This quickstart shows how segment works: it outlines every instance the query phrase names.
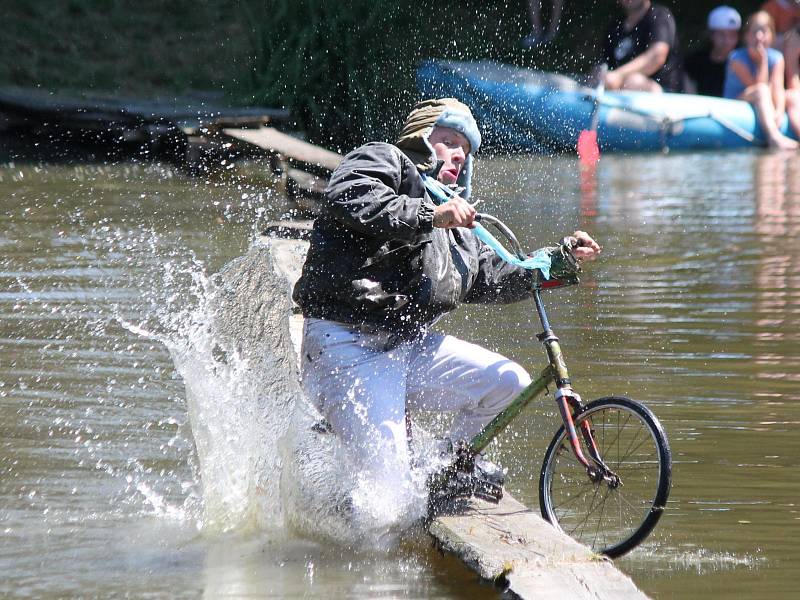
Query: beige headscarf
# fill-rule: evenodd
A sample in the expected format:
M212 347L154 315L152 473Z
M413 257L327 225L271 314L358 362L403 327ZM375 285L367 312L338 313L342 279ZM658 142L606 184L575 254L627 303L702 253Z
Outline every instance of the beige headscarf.
M426 173L433 170L437 163L435 152L427 140L433 128L437 125L454 129L465 135L470 143L470 151L459 179L458 184L465 188L464 197L468 197L471 186L472 156L479 148L481 139L476 123L469 107L453 98L427 99L416 104L408 116L399 135L396 145L405 152L421 172Z

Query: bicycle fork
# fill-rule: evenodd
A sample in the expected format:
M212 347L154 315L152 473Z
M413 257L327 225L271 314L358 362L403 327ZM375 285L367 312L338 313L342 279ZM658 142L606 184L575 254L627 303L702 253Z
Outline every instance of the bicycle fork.
M574 420L584 411L580 395L573 390L566 365L560 347L559 341L550 326L540 295L539 290L534 290L534 298L537 310L544 331L536 336L546 349L556 387L555 400L568 436L573 454L586 469L590 480L596 483L604 481L613 489L622 485L620 478L603 461L593 435L591 420L587 418L580 422L581 436L585 442L591 461L587 459L582 450Z
M582 410L582 405L580 397L569 385L556 390L555 394L556 402L568 435L573 453L581 464L586 468L589 477L595 484L604 481L613 489L623 484L620 479L603 461L594 439L591 422L588 418L581 421L579 426L581 435L588 450L591 462L585 457L581 447L574 421L575 417L579 416Z

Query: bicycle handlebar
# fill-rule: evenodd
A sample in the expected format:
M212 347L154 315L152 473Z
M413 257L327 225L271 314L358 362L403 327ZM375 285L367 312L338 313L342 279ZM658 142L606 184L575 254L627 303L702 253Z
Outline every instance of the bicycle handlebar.
M506 240L511 248L511 252L504 248L503 249L508 255L514 254L516 258L522 261L530 260L530 256L522 248L515 235L508 226L499 219L491 215L484 213L477 213L474 220L480 222L493 226ZM580 245L580 241L576 238L572 236L566 236L558 243L567 251L563 254L569 263L571 263L574 270L579 271L576 261L571 251ZM547 281L537 278L537 282L536 287L543 289L544 288L559 287L579 283L573 273L573 277L567 276L563 276L559 278ZM498 245L499 241L495 240Z
M523 260L528 256L523 250L515 235L507 225L499 219L487 213L476 213L474 221L487 223L495 227L498 231L502 233L509 243L515 255L519 258ZM573 236L564 236L559 243L572 249L576 248L580 245L580 241Z
M523 251L521 246L516 237L509 227L499 219L486 213L477 213L474 220L480 222L484 222L493 226L504 235L509 243L514 254L523 261L527 258L527 254Z

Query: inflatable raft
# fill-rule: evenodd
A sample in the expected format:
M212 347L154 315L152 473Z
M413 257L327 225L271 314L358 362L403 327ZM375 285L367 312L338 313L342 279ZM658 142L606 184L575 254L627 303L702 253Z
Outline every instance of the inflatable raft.
M589 128L595 106L598 112L598 136L601 151L658 151L739 148L763 146L765 142L752 107L743 101L688 94L629 92L613 92L599 93L563 75L515 67L492 62L425 61L417 71L417 83L424 96L449 96L457 98L471 107L489 145L498 149L536 152L574 150L580 131ZM795 139L785 121L781 131Z

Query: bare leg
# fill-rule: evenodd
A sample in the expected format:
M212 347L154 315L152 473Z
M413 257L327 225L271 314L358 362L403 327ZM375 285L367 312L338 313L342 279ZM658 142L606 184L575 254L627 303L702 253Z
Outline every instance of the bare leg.
M542 0L528 0L527 4L529 21L531 25L531 33L522 39L522 45L527 48L532 48L539 45L548 43L553 40L559 28L561 15L563 6L563 0L553 0L551 10L549 22L545 31L542 22Z
M527 4L529 21L531 26L531 30L529 34L524 37L521 41L522 47L530 49L535 47L543 43L541 20L541 0L528 0Z
M552 41L557 33L559 28L563 5L563 0L553 0L551 17L549 21L545 38L548 41Z
M663 92L662 87L657 82L642 74L638 73L635 73L625 77L621 89L629 91L642 91L654 93L659 93Z
M749 87L738 97L749 102L754 107L758 121L767 137L768 146L780 149L796 149L800 148L800 144L782 134L779 130L776 124L776 119L775 110L772 100L770 90L767 84L760 83Z
M527 4L529 20L531 27L531 31L532 35L539 37L542 31L541 18L541 0L528 0Z
M791 129L796 137L800 138L800 88L788 90L786 92L786 109Z

